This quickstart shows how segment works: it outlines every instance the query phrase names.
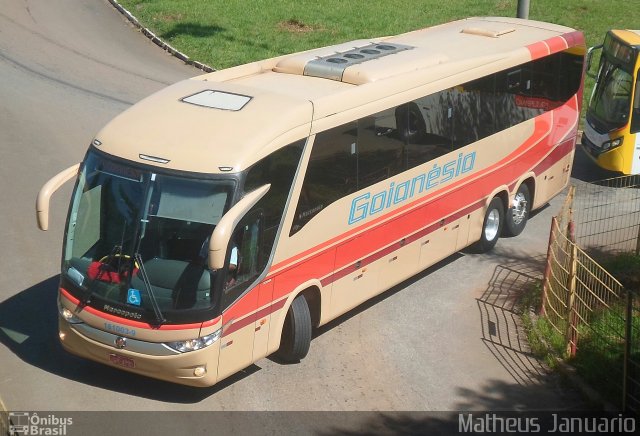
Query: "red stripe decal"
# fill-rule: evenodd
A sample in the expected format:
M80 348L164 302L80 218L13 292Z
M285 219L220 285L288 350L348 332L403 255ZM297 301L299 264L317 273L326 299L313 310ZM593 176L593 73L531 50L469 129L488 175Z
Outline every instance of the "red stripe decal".
M509 174L509 181L516 179L520 176L514 170L513 161L521 154L542 141L551 129L552 121L552 111L541 115L535 119L534 133L520 146L510 154L498 162L469 176L452 183L445 188L447 193L461 186L471 182L476 184L476 180L493 172L500 167L504 166L501 170L502 175ZM360 226L350 230L327 241L291 257L271 267L272 272L284 268L290 268L299 260L313 254L317 254L325 249L358 233L362 233L375 227L383 221L387 221L395 215L400 216L406 211L426 204L438 196L442 196L446 193L435 191L389 213ZM516 163L524 161L521 156ZM266 276L271 278L271 273ZM533 166L532 162L529 167ZM497 184L493 187L501 185Z
M286 299L284 298L274 303L270 306L268 306L252 314L245 317L234 322L227 328L223 328L223 333L222 338L245 327L254 323L261 318L265 317L276 311L280 309L285 305Z
M562 37L566 40L569 47L582 46L585 44L585 38L583 33L579 31L575 31L573 32L567 33L562 35Z
M547 170L561 159L570 153L574 149L575 143L575 137L565 141L557 147L542 161L534 168L534 172L537 176L546 171Z
M549 49L547 45L543 42L538 42L525 47L530 51L531 59L534 60L541 58L549 54Z
M350 274L358 269L363 268L381 258L398 250L404 246L413 242L437 230L448 223L453 222L462 217L484 206L484 199L456 213L449 216L442 220L443 222L437 222L430 225L421 230L410 235L398 242L392 244L360 260L359 263L353 263L321 280L322 286L326 286Z
M471 211L483 206L484 200L499 186L515 186L520 177L533 169L539 170L549 166L572 149L578 113L575 107L575 98L567 104L536 118L534 132L522 145L499 162L475 173L455 184L447 186L446 192L428 195L358 228L347 232L280 263L282 270L272 275L277 275L277 285L274 291L274 298L285 296L302 282L322 276L321 285L327 285L355 271L355 264L359 259L361 267L387 253L386 248L413 230L415 236L420 235L420 227L426 222L434 223L421 231L429 234L440 226L439 217L450 217L449 221L453 220L456 208L462 208ZM463 188L463 184L473 184L474 199L469 198L469 190ZM567 145L564 140L557 152L554 144L565 138ZM306 259L300 261L301 257L310 256ZM341 243L330 246L334 241ZM475 201L470 207L468 201Z
M568 48L567 43L567 41L561 36L557 36L544 41L549 47L551 55L552 54L564 50Z

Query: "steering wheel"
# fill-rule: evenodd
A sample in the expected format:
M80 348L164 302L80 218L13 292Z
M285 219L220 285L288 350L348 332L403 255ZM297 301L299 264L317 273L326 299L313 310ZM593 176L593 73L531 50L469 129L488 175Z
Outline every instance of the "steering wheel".
M118 262L114 262L114 259L122 259L125 263L131 261L131 256L122 254L110 254L103 257L97 261L92 261L87 270L87 276L91 279L111 283L120 283L123 277L128 275L130 271L120 271ZM139 269L139 264L134 258L134 265L136 269ZM137 273L133 270L133 274Z
M109 254L111 255L106 255L102 257L99 261L101 263L106 263L109 259L120 258L124 259L125 263L131 260L131 256L130 255L120 254ZM134 260L134 267L139 269L139 265L137 260Z

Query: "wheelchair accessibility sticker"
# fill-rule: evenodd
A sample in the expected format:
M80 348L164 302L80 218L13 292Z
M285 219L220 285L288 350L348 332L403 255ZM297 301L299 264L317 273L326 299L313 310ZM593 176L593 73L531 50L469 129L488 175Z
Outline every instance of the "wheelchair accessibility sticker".
M141 300L140 291L132 288L128 290L127 299L127 303L138 306L142 305L141 304Z

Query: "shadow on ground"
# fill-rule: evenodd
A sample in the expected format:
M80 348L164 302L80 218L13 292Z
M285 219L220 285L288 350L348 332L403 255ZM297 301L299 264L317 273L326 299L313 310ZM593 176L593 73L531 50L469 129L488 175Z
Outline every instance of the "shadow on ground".
M571 177L584 182L592 182L601 180L620 176L622 174L615 172L606 170L596 165L586 153L581 145L579 143L576 148L572 170Z
M540 286L546 262L545 256L541 255L530 257L516 255L502 264L497 265L485 291L477 300L481 324L481 339L486 347L517 384L506 383L502 381L488 380L481 391L475 392L461 388L459 395L468 400L458 405L459 410L528 410L531 404L539 404L540 410L583 410L590 407L577 389L568 384L560 374L552 371L541 361L534 356L528 342L527 335L522 319L525 310L531 310L522 304L522 300L526 293L534 292L535 287Z
M194 37L210 37L226 30L221 27L213 25L204 25L188 22L181 22L176 24L169 30L159 35L164 39L171 39L182 35L186 35Z
M194 403L199 402L232 384L260 370L259 366L253 365L210 388L197 388L179 385L144 377L119 370L71 355L62 349L58 337L56 302L59 276L55 276L33 286L0 303L0 342L26 363L48 372L71 380L100 388L165 402L180 403Z

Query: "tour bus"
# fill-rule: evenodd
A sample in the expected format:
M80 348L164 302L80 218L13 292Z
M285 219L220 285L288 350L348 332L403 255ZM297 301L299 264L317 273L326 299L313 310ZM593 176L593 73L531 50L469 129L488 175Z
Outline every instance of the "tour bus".
M76 179L65 230L59 290L59 336L64 349L76 355L139 374L193 386L210 386L274 352L282 362L296 362L307 356L313 330L457 251L472 245L478 253L492 249L501 235L514 236L522 232L531 211L544 205L567 184L573 160L580 108L585 47L582 33L566 27L540 22L497 17L471 18L390 37L363 39L261 61L203 75L171 85L125 110L97 133L82 162L53 177L39 192L36 208L40 229L47 230L50 195L66 181Z
M599 67L596 75L589 74L597 80L587 109L582 140L583 146L588 155L602 168L626 174L640 174L640 93L638 89L640 85L640 30L611 30L605 35L604 44L589 49L587 56L587 66L591 64L592 56L597 50L601 50Z

